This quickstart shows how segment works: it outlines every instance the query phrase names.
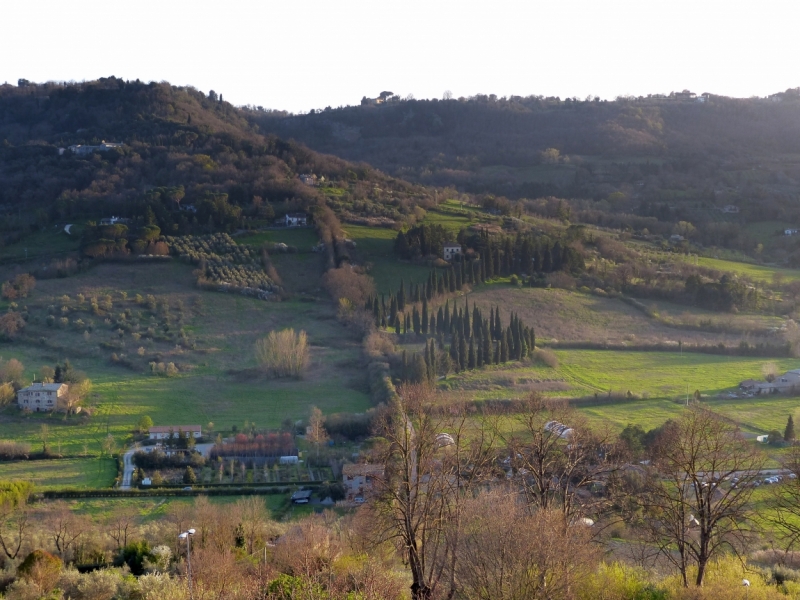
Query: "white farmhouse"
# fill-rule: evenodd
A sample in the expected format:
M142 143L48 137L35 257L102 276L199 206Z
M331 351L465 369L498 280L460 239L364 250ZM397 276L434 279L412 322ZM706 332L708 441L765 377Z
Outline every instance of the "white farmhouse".
M304 213L287 213L285 216L285 226L290 227L296 227L303 226L307 225L307 215Z
M462 252L462 246L455 242L449 242L444 244L443 249L443 257L445 261L451 261L456 255L460 256Z
M33 383L32 385L20 390L17 394L18 407L24 410L28 410L36 412L57 410L58 404L58 400L68 393L69 385L61 383Z

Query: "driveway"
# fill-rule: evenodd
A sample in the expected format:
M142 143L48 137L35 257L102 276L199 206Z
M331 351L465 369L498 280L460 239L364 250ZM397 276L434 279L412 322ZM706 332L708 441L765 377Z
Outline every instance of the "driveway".
M138 444L134 444L128 451L126 451L123 457L123 474L122 481L120 485L120 489L125 490L131 489L132 479L135 467L132 461L132 458L135 452L139 450Z

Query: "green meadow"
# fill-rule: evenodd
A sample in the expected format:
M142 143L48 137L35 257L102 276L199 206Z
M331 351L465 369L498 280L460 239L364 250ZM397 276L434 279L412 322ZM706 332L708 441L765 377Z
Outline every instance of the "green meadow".
M22 461L12 462L0 462L0 480L23 480L32 482L38 491L64 488L75 489L91 489L111 487L117 474L116 460L109 458L74 458L70 459Z

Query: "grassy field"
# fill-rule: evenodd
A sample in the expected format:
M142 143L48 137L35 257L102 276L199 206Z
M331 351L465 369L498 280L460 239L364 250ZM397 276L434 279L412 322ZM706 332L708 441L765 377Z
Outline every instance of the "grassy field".
M50 425L51 445L59 444L65 454L99 453L101 441L110 433L122 444L142 415L149 415L157 425L214 423L219 430L249 421L260 427L278 427L285 418L298 419L307 416L313 404L326 412L363 411L370 405L361 360L360 339L337 322L331 302L266 302L243 296L201 291L193 286L190 266L172 262L165 264L104 264L72 278L42 281L27 303L32 317L26 342L0 345L0 357L21 359L29 376L41 366L68 359L94 382L93 392L87 403L92 416L24 415L12 406L0 410L0 437L38 444L42 424ZM130 305L135 294L154 294L160 306L166 299L173 305L180 301L186 308L181 326L196 343L196 349L143 338L135 342L127 332L120 338L113 325L104 323L103 315L93 316L96 325L89 336L71 326L63 329L46 327L43 317L50 306L60 306L65 292L73 299L79 291L88 296L111 292L114 298L114 313ZM287 327L308 331L311 348L311 364L305 380L270 380L257 373L254 352L255 341L270 331ZM182 366L180 376L169 378L149 375L149 360L173 361ZM130 319L150 325L150 311L134 305ZM111 353L126 355L133 368L111 362ZM125 346L115 352L99 344L121 343ZM170 313L173 330L178 326L174 311ZM89 318L84 313L69 313L71 317ZM120 291L127 291L129 300L120 300ZM144 356L138 357L137 346L144 348Z
M0 480L23 480L33 482L37 490L68 489L90 489L111 487L117 474L116 460L108 458L78 458L70 459L6 462L0 463Z
M763 359L685 353L571 350L555 352L559 362L558 367L513 363L506 366L474 371L451 376L440 385L452 397L480 400L521 398L534 391L560 397L577 397L597 395L601 399L609 393L625 394L629 391L643 400L586 407L582 409L594 418L622 427L629 422L652 427L679 413L688 386L690 394L697 390L707 397L709 405L740 423L747 431L762 432L785 427L786 418L800 406L798 399L779 396L739 399L715 398L720 392L733 388L743 379L759 377ZM781 371L798 367L798 360L784 359L775 361Z
M254 246L260 246L266 243L284 243L290 246L294 246L301 252L306 252L319 243L315 230L312 228L299 227L293 228L278 229L248 233L235 237L236 243Z
M62 224L56 226L27 236L20 242L0 248L0 258L3 262L8 261L30 259L47 256L51 256L63 254L78 250L82 226L77 224L72 227L69 234L65 233Z
M696 259L691 259L694 264L695 261L698 265L722 271L727 271L736 273L740 275L744 275L754 280L763 281L772 281L777 273L786 281L792 281L800 279L800 270L751 264L707 257L699 257Z
M534 327L538 339L545 340L626 343L658 343L682 341L686 343L737 345L742 338L741 332L763 332L764 328L780 326L780 318L745 315L720 314L662 302L644 302L671 322L699 325L706 322L714 331L707 331L676 327L652 318L620 300L570 290L535 288L516 288L506 284L494 283L479 288L467 296L471 307L475 302L486 315L491 306L500 306L504 323L513 309L527 325ZM754 333L748 336L748 342L770 341ZM458 305L463 307L464 299L458 299ZM735 333L725 333L726 329Z
M344 229L348 236L356 242L356 253L361 260L371 264L370 274L375 282L376 288L379 293L388 293L398 290L402 278L408 287L409 282L423 282L429 273L429 268L398 260L394 253L393 247L397 232L391 229L370 227L347 224Z
M132 507L136 509L142 522L146 523L159 521L163 519L169 514L171 507L178 505L191 505L196 501L194 497L155 497L151 498L121 498L117 499L93 498L68 501L73 510L81 514L85 514L100 520L113 512ZM279 518L286 514L289 507L289 496L285 494L269 494L260 496L273 518ZM217 504L231 504L240 500L244 496L207 496L210 503Z

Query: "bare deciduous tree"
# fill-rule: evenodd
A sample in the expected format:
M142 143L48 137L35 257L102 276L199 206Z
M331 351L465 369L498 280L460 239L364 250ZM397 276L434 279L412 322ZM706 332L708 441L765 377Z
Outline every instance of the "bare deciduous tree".
M590 528L580 523L570 526L559 509L535 509L532 513L515 490L498 489L478 496L466 502L462 525L462 542L457 560L456 575L460 596L468 600L557 600L574 597L574 583L595 566L601 549L592 543Z
M376 450L376 460L386 467L385 476L377 481L377 499L372 508L381 527L379 539L395 541L410 571L412 580L411 591L413 600L427 600L434 597L440 585L446 589L442 593L451 598L455 591L455 562L459 546L460 522L464 500L469 491L486 481L492 469L491 451L494 445L494 428L484 426L477 418L469 419L457 410L447 410L436 406L434 393L424 384L407 384L400 387L398 396L377 427L384 444Z
M737 427L713 412L699 405L694 405L686 410L673 426L666 428L656 445L654 460L655 471L649 479L641 499L645 512L645 526L650 538L679 570L685 586L689 584L688 575L691 565L696 566L697 572L694 583L698 586L702 585L708 562L726 548L737 552L750 530L752 519L750 500L752 484L758 476L763 464L763 458L755 447L742 438Z
M64 501L58 501L53 504L43 517L50 536L56 549L62 560L66 562L69 558L71 550L74 551L75 545L88 528L85 519L74 513Z
M279 332L271 331L266 338L261 339L256 342L256 358L263 369L276 377L290 377L301 378L308 364L309 356L308 340L305 331L296 332L292 329L287 329Z
M592 431L584 417L564 402L545 399L534 393L517 417L520 426L513 435L504 435L510 455L507 462L514 471L530 504L539 509L553 509L561 511L567 520L598 514L606 502L605 498L589 494L592 484L603 482L616 469L614 444L610 434L598 434Z
M136 522L137 511L135 507L124 507L111 511L105 521L105 530L108 536L116 543L117 550L127 545L128 541L128 537Z
M320 446L326 443L329 438L324 425L324 418L321 410L315 406L312 405L308 428L306 434L306 440L315 446L317 457L319 454L319 450Z

